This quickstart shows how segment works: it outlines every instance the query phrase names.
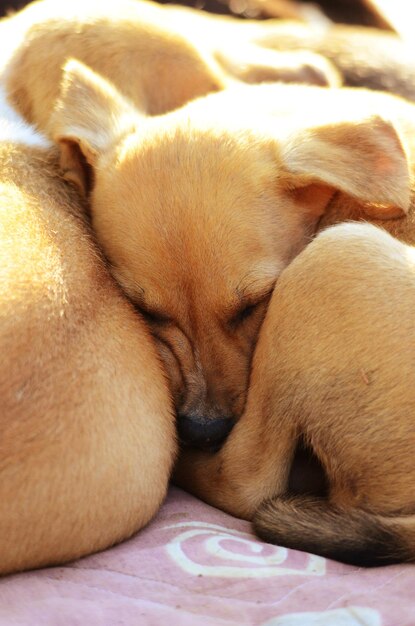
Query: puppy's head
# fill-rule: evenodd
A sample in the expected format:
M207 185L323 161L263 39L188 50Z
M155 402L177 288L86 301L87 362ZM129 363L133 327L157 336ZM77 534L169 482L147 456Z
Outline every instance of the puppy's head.
M248 385L251 358L267 304L280 272L308 241L334 193L341 191L375 207L380 214L399 213L409 202L407 163L393 127L378 118L306 129L281 136L239 124L231 115L210 116L208 99L163 117L142 118L111 86L76 61L66 65L61 97L54 118L55 135L61 146L62 167L68 178L90 195L93 227L119 283L148 322L166 369L179 418L179 430L184 441L203 447L220 444L243 410Z

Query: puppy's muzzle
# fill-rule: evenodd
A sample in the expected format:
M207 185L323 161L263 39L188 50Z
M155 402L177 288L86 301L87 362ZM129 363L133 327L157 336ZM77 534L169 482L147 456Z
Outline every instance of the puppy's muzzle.
M235 421L231 418L207 418L203 416L195 415L178 415L178 430L180 439L183 443L192 447L196 447L204 450L217 451L222 445L232 429Z

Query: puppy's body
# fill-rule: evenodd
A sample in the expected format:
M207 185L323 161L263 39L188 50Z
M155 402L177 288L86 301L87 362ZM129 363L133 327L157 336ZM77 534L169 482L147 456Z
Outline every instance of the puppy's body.
M24 124L2 102L0 108L0 353L0 574L66 561L106 547L127 537L147 523L157 510L164 496L175 452L174 422L162 372L146 329L113 282L95 246L82 216L84 209L76 192L60 179L56 150Z
M113 7L91 0L66 3L60 0L38 0L13 17L2 20L0 28L3 45L0 61L0 68L10 67L8 90L14 103L29 120L46 115L57 95L61 67L68 58L76 58L109 79L138 106L150 114L162 113L178 107L199 96L221 89L238 80L254 83L277 80L335 86L343 80L346 85L385 90L414 100L415 69L410 50L394 35L373 29L335 26L319 29L295 22L276 20L256 21L214 16L200 11L172 5L160 6L152 2L124 0Z
M3 77L9 97L15 108L21 112L27 120L44 128L59 92L62 65L69 58L77 58L108 78L140 108L151 114L159 113L179 107L194 98L222 88L226 81L221 69L208 55L198 51L189 41L164 24L162 11L154 5L125 0L112 7L92 0L85 2L78 0L72 3L47 0L30 4L25 10L0 22L3 39L11 44L6 46L2 56Z
M363 87L390 92L415 102L415 66L412 48L407 46L395 34L370 28L336 25L319 31L308 26L291 22L283 22L265 21L262 32L252 24L252 42L260 46L268 47L276 51L281 50L288 51L302 48L322 55L331 61L340 73L345 85L355 87Z
M150 115L163 113L177 108L196 98L222 89L240 79L255 82L266 80L280 80L321 84L339 84L339 77L331 64L319 55L307 52L282 53L253 46L248 41L246 53L242 42L240 53L243 57L232 62L225 53L219 58L205 39L195 36L192 22L185 28L180 28L180 20L172 13L156 3L132 0L123 0L114 5L93 0L76 0L68 4L63 0L38 0L16 15L0 21L0 36L5 43L0 58L0 67L10 100L15 108L29 121L45 129L53 105L59 93L62 67L67 59L76 58L107 78L140 109Z

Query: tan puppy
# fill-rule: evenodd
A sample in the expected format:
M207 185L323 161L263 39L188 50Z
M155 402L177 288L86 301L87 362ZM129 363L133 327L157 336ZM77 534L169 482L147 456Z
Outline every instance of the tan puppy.
M220 452L215 455L188 452L178 468L178 480L207 501L234 514L254 519L255 530L266 540L358 565L376 565L415 560L415 461L413 451L415 443L415 355L415 249L403 244L375 226L351 223L332 227L318 236L283 273L273 294L255 353L247 406L244 414ZM323 464L328 480L328 499L290 497L287 493L290 468L298 438L303 438ZM255 513L256 507L268 499L266 503Z
M28 121L45 128L52 106L58 96L62 65L69 58L76 58L111 80L118 88L142 110L149 114L158 114L177 108L195 98L221 89L239 79L255 82L266 80L278 80L337 85L340 79L332 64L319 55L307 52L291 52L287 54L247 44L247 49L240 45L240 58L227 59L226 51L216 59L212 47L194 36L192 23L183 29L174 14L155 3L132 0L122 0L116 3L103 3L98 0L41 0L31 4L21 12L0 22L0 38L2 45L0 56L0 69L11 103Z
M67 2L63 0L41 0L31 4L24 10L0 23L1 50L0 68L8 65L11 59L11 80L9 89L16 104L27 108L23 112L30 119L32 106L36 115L46 115L60 79L60 68L68 57L77 58L108 78L127 96L150 113L169 111L196 97L222 88L237 79L256 83L266 80L336 85L343 79L346 84L387 90L415 100L415 67L410 51L395 35L374 29L337 26L317 29L301 23L277 20L256 21L215 16L188 8L134 0L123 0L115 5L94 0Z
M147 523L157 510L164 496L176 449L173 417L164 379L151 339L142 321L122 295L107 271L82 216L85 209L76 192L65 184L59 176L57 153L44 139L22 124L2 99L0 103L0 371L0 574L67 561L106 547L127 537Z
M200 447L220 444L244 409L253 348L279 273L309 241L319 220L340 190L342 199L352 197L362 216L401 216L409 205L409 178L405 153L393 125L373 115L374 107L396 117L414 115L412 106L388 96L355 91L328 92L325 106L325 91L315 88L305 94L310 105L315 101L315 114L305 125L298 101L305 96L300 88L268 87L247 87L207 97L173 113L157 118L144 118L106 82L78 63L70 62L66 67L61 97L50 125L53 136L62 146L61 164L66 176L86 192L93 179L90 201L93 226L115 276L133 302L144 311L167 369L179 419L181 438ZM237 106L243 100L245 110L238 115Z
M233 83L231 75L248 80L276 76L267 72L275 61L277 74L281 68L267 50L252 45L254 24L240 25L238 21L215 20L177 7L162 8L150 3L127 1L113 10L93 2L64 4L47 0L34 4L2 24L4 38L8 36L10 43L5 49L3 79L13 104L32 122L53 134L49 121L52 105L57 95L62 63L69 54L82 59L113 80L143 113L159 113L179 106L190 99ZM259 284L251 288L257 277L246 269L245 283L251 283L250 292L242 282L239 269L233 280L234 286L226 293L217 319L231 319L233 310L234 327L239 332L225 330L226 341L221 340L220 323L215 324L214 342L205 351L196 335L204 335L205 329L183 332L198 348L194 355L175 330L162 333L164 345L160 349L169 371L177 409L181 415L181 433L184 439L202 445L219 444L243 409L253 346L262 317L257 306L255 319L249 314L255 310L250 305L262 300L262 311L280 268L295 255L313 229L320 207L301 231L303 219L299 213L282 216L287 233L286 242L279 246L281 236L269 235L256 256L247 258L247 263L256 262L261 266ZM62 163L68 179L83 187L91 177L88 168L79 167L78 155L73 153L76 142L64 141L63 145L65 154ZM84 127L107 126L113 106L112 97L94 113L95 102L91 102L91 117L83 108ZM179 323L182 312L168 311L177 303L161 302L160 312ZM152 325L160 339L160 318L154 319L155 307L148 307L149 297L145 309L152 314ZM236 183L229 193L228 204L237 206L240 201ZM135 285L126 291L137 302L143 302L136 294L142 287ZM253 100L248 126L262 96L258 95ZM323 206L331 193L322 186L319 191ZM125 288L128 277L114 272ZM235 117L225 100L226 118ZM231 105L239 111L241 101L235 97ZM116 266L117 252L106 251ZM343 146L347 145L352 135L345 133ZM275 260L274 243L282 258ZM182 193L193 194L191 183ZM259 165L257 173L252 170L252 179L259 179ZM217 27L223 35L218 45ZM304 101L300 95L302 115ZM216 116L222 116L222 111L216 110ZM202 307L207 311L201 294ZM250 143L246 133L244 143ZM212 311L207 317L210 325ZM156 232L152 224L151 235ZM251 150L246 157L251 160ZM19 46L19 38L25 43ZM185 129L183 139L187 142Z

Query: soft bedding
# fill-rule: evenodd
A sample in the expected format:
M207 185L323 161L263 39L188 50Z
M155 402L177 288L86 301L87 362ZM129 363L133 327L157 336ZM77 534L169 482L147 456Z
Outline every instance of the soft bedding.
M243 625L284 626L415 626L415 565L401 565L368 570L347 566L318 557L265 544L253 536L248 523L234 518L203 503L180 490L171 487L167 500L155 520L133 538L113 548L63 567L55 567L7 577L0 581L0 626L119 626L123 625L176 626L239 626Z

